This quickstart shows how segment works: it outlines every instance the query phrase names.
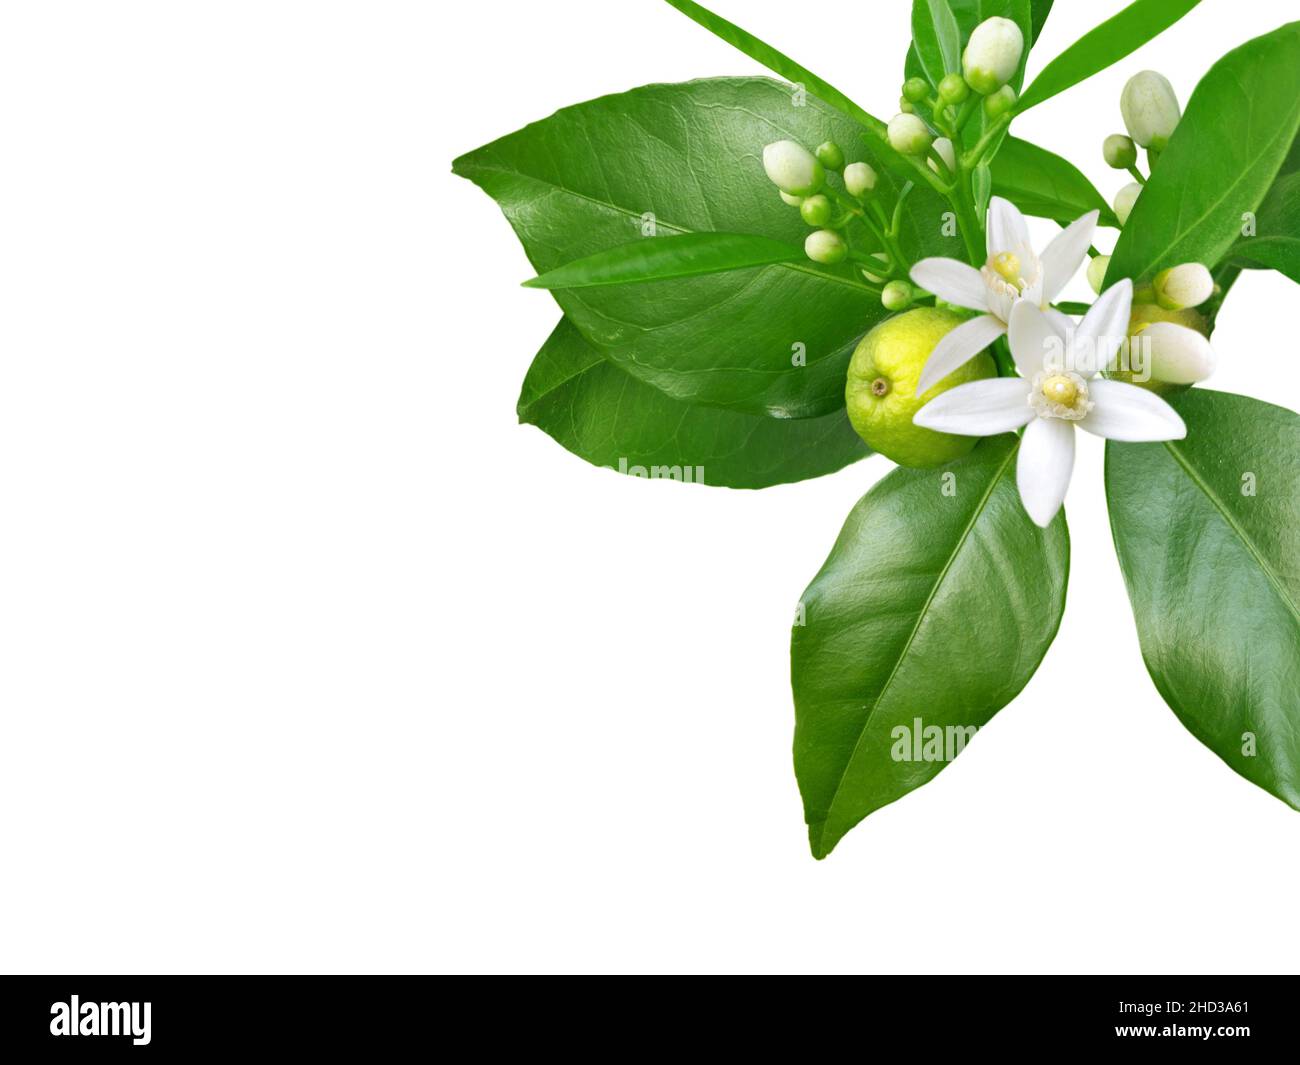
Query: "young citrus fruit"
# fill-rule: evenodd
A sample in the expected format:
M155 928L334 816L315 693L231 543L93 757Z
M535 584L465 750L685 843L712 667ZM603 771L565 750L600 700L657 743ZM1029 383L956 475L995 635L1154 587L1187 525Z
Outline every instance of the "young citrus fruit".
M1209 338L1209 323L1197 309L1167 310L1154 303L1134 303L1132 310L1128 331L1129 338L1139 337L1142 330L1147 326L1157 322L1169 322L1192 329L1204 336ZM1135 380L1135 373L1129 369L1119 368L1105 373L1105 377L1134 384L1160 395L1167 395L1184 391L1190 386L1166 383L1151 377L1145 380ZM1127 364L1127 353L1121 349L1121 367Z
M913 425L912 416L932 398L958 385L995 376L995 365L988 352L982 352L918 398L914 391L924 365L939 341L965 319L949 311L924 306L893 317L872 329L858 345L851 360L846 385L846 402L851 423L863 440L874 450L902 465L917 467L934 466L965 455L978 443L978 438L938 432Z

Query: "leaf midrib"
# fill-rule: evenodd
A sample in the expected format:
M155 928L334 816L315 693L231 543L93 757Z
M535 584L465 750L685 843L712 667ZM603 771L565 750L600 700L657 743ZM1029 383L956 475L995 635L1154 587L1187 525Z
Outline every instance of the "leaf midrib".
M900 652L889 675L866 715L853 750L845 763L831 800L828 804L826 817L817 824L822 827L830 820L841 790L865 738L874 714L884 700L901 667L938 592L983 512L988 501L1004 474L1007 467L1018 452L1019 446L1018 442L1008 453L990 481L934 583Z

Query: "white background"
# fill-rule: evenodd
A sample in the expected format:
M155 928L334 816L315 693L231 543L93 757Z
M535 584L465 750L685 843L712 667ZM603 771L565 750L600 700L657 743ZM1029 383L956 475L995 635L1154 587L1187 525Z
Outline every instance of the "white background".
M513 416L520 380L558 316L548 295L517 287L532 271L495 204L449 172L451 158L571 103L640 84L759 69L661 3L50 3L0 6L0 733L0 966L15 971L1269 971L1294 969L1299 943L1300 815L1226 769L1164 707L1144 671L1105 516L1100 443L1085 439L1069 502L1074 554L1068 610L1059 637L1030 685L935 782L869 818L822 864L809 858L792 763L787 639L793 607L853 504L890 466L879 457L825 479L753 493L639 481L587 466ZM1100 163L1125 78L1148 65L1166 72L1183 98L1221 52L1294 16L1294 4L1209 0L1177 27L1113 69L1025 116L1015 131L1075 160L1109 197L1127 180ZM897 99L909 4L718 1L717 6L888 118ZM1217 387L1300 408L1291 283L1259 272L1238 284L1220 321ZM1057 2L1029 74L1121 3Z

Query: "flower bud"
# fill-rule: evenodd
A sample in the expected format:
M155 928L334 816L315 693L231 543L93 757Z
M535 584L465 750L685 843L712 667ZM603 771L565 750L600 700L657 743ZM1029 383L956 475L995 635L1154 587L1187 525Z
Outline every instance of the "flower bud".
M830 222L833 212L831 201L824 195L818 194L805 199L800 207L801 216L807 224L816 228L824 227Z
M913 104L923 103L929 95L929 84L921 77L912 77L905 82L902 89L902 96Z
M830 265L843 262L848 256L848 247L843 237L837 232L827 229L821 229L809 234L805 242L805 251L809 259L818 263Z
M803 197L793 196L780 189L779 194L783 202L790 206L798 208L802 205Z
M989 95L1008 82L1018 69L1024 48L1024 39L1020 26L1007 18L995 17L986 20L974 29L963 55L963 72L968 85L982 95Z
M957 168L957 162L953 143L949 138L939 137L933 143L932 148L944 162L950 174L956 174ZM942 176L940 169L934 160L930 159L928 163L931 170Z
M793 196L806 196L818 192L825 182L825 174L822 164L802 146L790 140L783 140L765 146L763 154L763 162L768 178L783 191Z
M1018 98L1016 92L1008 85L1004 85L995 92L985 97L983 107L986 115L991 119L997 119L1008 113L1013 109Z
M845 188L852 197L863 199L871 194L875 189L878 178L876 171L868 164L863 162L857 162L848 165L844 171L844 178Z
M899 99L899 109L901 113L910 114L914 114L916 110L915 106L904 96Z
M861 271L865 279L874 284L883 284L888 278L887 268L889 263L889 259L887 255L880 252L872 254L871 258L881 263L881 273L877 274L872 272L864 267Z
M845 164L845 157L842 149L834 141L826 141L815 150L816 159L828 170L837 171L842 170Z
M912 114L899 113L888 124L888 138L892 147L901 154L917 156L923 155L928 151L933 139L929 129L920 118Z
M1090 262L1086 274L1089 285L1097 296L1101 294L1105 276L1112 256L1106 255L1095 256Z
M945 104L954 105L962 103L969 97L969 86L960 73L948 73L940 82L938 88L940 98Z
M884 287L881 298L883 306L889 311L900 311L905 309L913 303L914 295L912 287L905 281L896 280L890 282Z
M1130 137L1120 134L1115 134L1107 137L1103 145L1103 154L1107 165L1115 169L1126 170L1137 165L1137 151L1135 143Z
M1214 289L1214 280L1208 268L1199 263L1187 263L1163 271L1156 275L1153 285L1158 305L1168 310L1179 310L1197 306L1209 299Z
M1137 145L1161 151L1166 147L1181 117L1178 101L1172 86L1164 76L1154 71L1142 71L1129 80L1121 93L1121 110L1128 132Z
M1114 212L1122 226L1126 223L1142 190L1142 185L1134 182L1123 187L1116 196L1113 205Z
M1177 385L1190 385L1205 380L1213 374L1217 360L1210 342L1198 331L1172 322L1157 322L1140 329L1135 335L1135 339L1149 343L1151 378L1157 381Z

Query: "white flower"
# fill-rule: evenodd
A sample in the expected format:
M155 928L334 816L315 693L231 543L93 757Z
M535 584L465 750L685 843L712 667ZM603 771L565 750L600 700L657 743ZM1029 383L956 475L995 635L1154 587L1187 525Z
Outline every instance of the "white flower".
M1013 77L1019 65L1024 50L1024 38L1020 27L1013 21L1000 17L992 17L979 24L972 33L962 57L965 80L981 95L990 95Z
M1181 112L1173 87L1163 75L1153 71L1142 71L1128 81L1121 94L1121 112L1130 136L1141 147L1163 151L1180 120Z
M763 164L768 177L782 191L792 196L807 196L818 192L825 182L824 168L814 155L801 145L789 139L768 144L763 150Z
M925 365L916 389L919 396L979 353L1007 330L1012 305L1023 299L1044 310L1064 330L1071 324L1068 317L1049 307L1079 269L1090 246L1100 212L1091 211L1057 235L1039 257L1032 248L1024 215L1007 200L995 196L990 202L987 218L987 260L981 270L955 259L931 258L918 262L910 273L914 283L949 303L986 313L955 328L941 340Z
M1160 272L1154 279L1154 289L1160 306L1170 310L1179 310L1197 306L1209 299L1214 289L1214 279L1208 268L1199 263L1186 263Z
M1123 187L1116 196L1113 205L1113 209L1121 226L1125 225L1144 187L1135 181Z
M1129 442L1159 441L1184 438L1187 429L1178 414L1159 396L1135 385L1097 377L1098 370L1110 364L1126 334L1131 309L1132 283L1126 279L1111 287L1093 306L1074 331L1063 335L1032 301L1017 302L1012 312L1008 339L1021 377L987 379L957 386L933 399L914 415L914 425L961 435L985 436L1024 428L1017 465L1017 481L1024 508L1034 522L1045 528L1062 507L1074 465L1074 426L1108 439Z

